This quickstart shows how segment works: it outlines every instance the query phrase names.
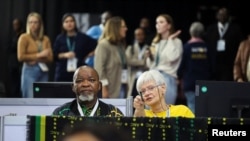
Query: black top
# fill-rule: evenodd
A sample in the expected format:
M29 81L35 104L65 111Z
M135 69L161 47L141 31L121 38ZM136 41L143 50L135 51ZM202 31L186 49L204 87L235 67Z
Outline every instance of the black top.
M63 34L59 34L57 37L53 47L53 51L54 59L56 63L55 74L55 81L69 81L71 82L73 78L73 72L67 72L67 59L59 59L58 56L59 53L64 53L70 51L68 46L67 43L67 35ZM71 45L74 41L75 46L73 50L71 51L75 52L75 53L77 60L77 67L84 65L86 65L84 61L84 60L90 52L94 51L96 47L97 43L97 41L88 36L87 35L80 32L78 32L75 37L69 38Z

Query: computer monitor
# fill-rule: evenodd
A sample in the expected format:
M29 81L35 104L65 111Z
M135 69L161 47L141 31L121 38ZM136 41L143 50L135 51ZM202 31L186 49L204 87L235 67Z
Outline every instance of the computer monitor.
M37 82L33 83L33 97L36 98L75 98L75 94L72 90L72 82Z
M195 100L195 113L196 117L216 117L237 118L250 118L250 83L246 82L241 83L232 81L206 81L198 80L196 81Z

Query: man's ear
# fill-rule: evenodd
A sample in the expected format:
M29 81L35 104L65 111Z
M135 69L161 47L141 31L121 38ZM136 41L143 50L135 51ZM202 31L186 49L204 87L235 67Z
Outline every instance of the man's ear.
M102 83L103 82L99 81L99 86L98 90L100 91L102 88Z
M98 98L102 98L102 84L100 80L99 83L99 84L97 96Z

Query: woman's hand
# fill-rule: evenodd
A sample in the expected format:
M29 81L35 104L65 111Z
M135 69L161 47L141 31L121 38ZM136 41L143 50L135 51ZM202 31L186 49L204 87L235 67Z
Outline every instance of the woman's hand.
M69 51L69 52L64 53L64 58L70 59L75 57L75 53L73 51Z
M144 107L144 103L141 96L139 95L137 95L134 99L133 105L135 109L134 116L137 117L145 117Z
M149 60L153 60L153 56L150 48L147 48L145 52L146 59L148 57L151 59Z
M177 37L181 32L181 30L177 30L177 31L169 36L169 39L173 39Z
M37 58L40 59L47 58L49 56L50 50L49 49L45 49L41 51L42 52L37 53Z
M144 103L141 96L139 95L137 95L134 99L133 105L135 109L143 110L144 108Z

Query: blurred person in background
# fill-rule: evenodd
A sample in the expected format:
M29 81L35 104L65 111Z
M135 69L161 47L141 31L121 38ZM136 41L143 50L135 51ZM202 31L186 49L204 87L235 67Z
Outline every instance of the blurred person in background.
M236 57L234 63L234 68L233 72L234 76L234 81L241 82L249 82L250 80L250 48L250 33L245 40L241 41L241 42L238 49Z
M140 20L139 27L143 29L144 29L145 35L145 42L150 45L152 43L152 39L153 39L155 34L153 30L151 28L151 23L149 18L145 16L146 17L142 17Z
M49 77L48 73L49 69L47 63L51 63L53 60L53 54L49 37L44 34L44 29L43 22L42 18L39 13L33 12L32 12L28 15L27 19L26 28L26 33L21 34L18 41L18 61L23 62L21 78L21 85L22 97L25 98L32 98L33 96L33 83L36 82L44 82L48 81Z
M189 33L191 37L189 41L185 44L184 45L184 50L182 60L180 66L178 70L178 78L182 87L182 92L183 90L186 99L187 105L192 111L194 114L195 112L195 84L196 80L210 80L212 71L211 68L211 63L212 63L210 54L209 53L209 49L207 45L203 40L202 38L204 31L204 27L202 23L198 22L194 22L190 25L189 32Z
M217 22L208 26L206 32L204 40L208 45L211 51L211 53L213 57L213 76L213 80L220 81L233 81L233 72L234 60L236 56L239 45L243 38L242 32L240 26L232 20L231 16L228 9L226 7L222 7L217 11L216 16Z
M146 37L144 29L143 29L139 27L134 30L134 40L133 44L128 46L126 50L126 54L128 63L128 75L129 73L128 82L128 91L127 98L128 96L132 96L134 97L137 95L136 84L137 79L141 73L148 69L146 65L146 52L149 47L149 45L144 41L146 41L145 38Z
M112 17L112 13L109 11L105 11L101 14L100 19L101 17L101 23L98 25L94 25L89 28L86 32L86 34L94 39L98 40L102 33L105 25L108 19L110 19Z
M147 65L150 69L155 69L160 71L163 75L165 79L168 89L165 94L166 98L165 97L166 102L170 104L174 104L176 103L177 95L177 88L178 84L177 79L177 71L179 67L181 61L183 50L183 45L181 39L177 37L181 32L180 30L176 31L175 30L174 26L174 22L171 16L167 14L161 14L157 16L156 21L156 27L157 33L153 40L151 44L150 50L148 50Z
M73 75L76 69L80 66L85 65L84 61L87 56L90 52L94 51L96 46L97 41L93 39L87 35L78 31L75 18L72 14L68 13L67 13L63 15L62 20L62 30L61 34L57 35L56 39L54 43L53 49L55 64L55 72L54 81L60 81L71 82L72 80Z
M94 67L97 71L100 77L100 81L102 82L102 97L105 98L125 98L127 91L128 76L127 67L127 61L125 52L126 44L126 39L125 41L126 36L127 28L125 20L121 17L117 16L110 18L105 25L104 30L98 42L97 48L96 48L95 52L95 56Z
M94 25L87 30L86 34L96 40L98 40L102 33L105 25L108 19L109 19L113 16L112 15L111 11L104 11L101 15L101 23L98 25ZM86 64L92 67L94 67L94 51L92 51L92 52L88 54L88 56L85 61Z
M8 60L8 66L9 90L9 95L6 96L10 97L14 97L17 98L22 97L21 94L21 71L22 63L18 61L17 54L17 50L18 38L19 38L21 34L25 32L24 30L23 21L22 23L21 19L15 18L13 21L12 25L13 29L12 38L11 42L9 43L8 52L9 57Z

